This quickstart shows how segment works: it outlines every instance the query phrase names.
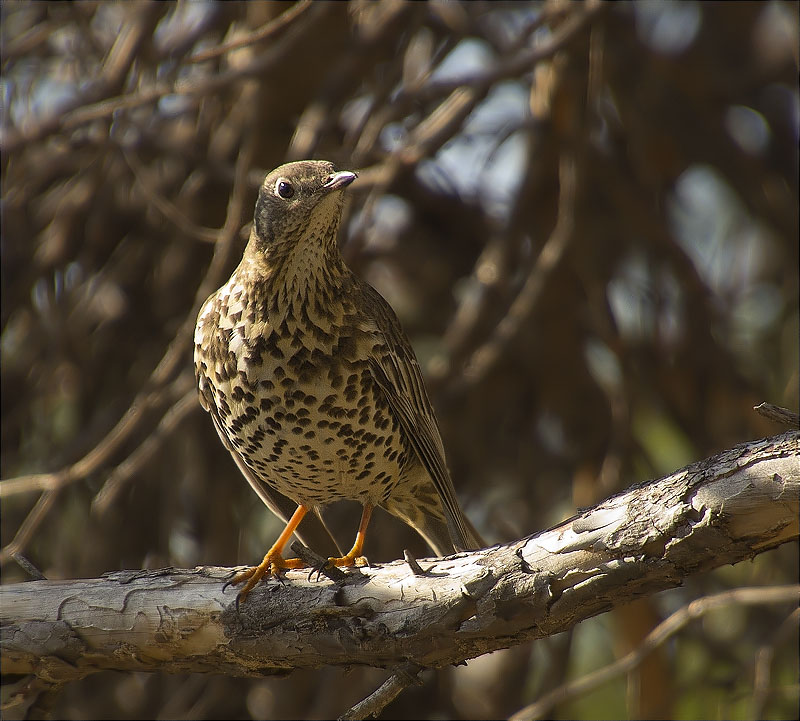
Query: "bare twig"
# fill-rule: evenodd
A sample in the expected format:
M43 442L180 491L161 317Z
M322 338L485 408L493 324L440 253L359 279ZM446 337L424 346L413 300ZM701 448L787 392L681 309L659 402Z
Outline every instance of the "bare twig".
M190 64L204 62L244 47L269 39L288 26L303 15L311 6L310 0L300 0L272 20L266 23L256 30L223 44L204 50L193 55L184 60L184 64Z
M408 564L412 571L416 575L424 575L426 572L420 565L416 558L412 554L408 549L404 549L403 554L405 560Z
M404 690L411 685L420 683L418 675L422 668L416 664L410 662L398 668L379 688L340 717L340 721L358 721L371 717L375 717Z
M770 691L770 681L772 674L772 665L776 646L791 638L791 631L800 624L800 609L795 608L789 615L773 635L771 642L762 646L757 652L753 669L753 692L751 718L757 719L765 717L765 707L769 699Z
M375 48L382 48L399 34L403 38L406 33L398 33L398 29L407 25L409 15L417 10L412 3L383 3L373 15L374 20L359 38L357 43L353 43L341 57L336 65L329 70L321 91L315 101L308 105L296 125L295 131L287 151L287 158L298 159L311 156L324 129L332 124L335 110L347 100L348 92L354 83L364 72L364 67Z
M4 565L9 561L14 559L24 551L38 528L52 509L61 491L61 487L57 486L43 493L18 529L12 541L0 550L0 566Z
M335 582L341 582L345 580L347 576L346 572L337 567L327 563L327 558L321 556L302 544L298 541L294 541L290 546L292 551L312 570L309 575L309 579L315 574L320 574L325 576Z
M122 462L111 473L92 501L92 511L102 516L110 507L124 488L148 460L152 458L165 441L191 412L199 408L193 377L188 373L176 379L175 385L182 388L190 386L179 399L170 407L152 433Z
M172 203L165 198L162 193L152 187L153 183L146 169L133 152L122 148L122 154L131 169L142 191L149 202L155 207L180 230L188 236L193 237L203 242L215 243L219 235L219 230L202 227L194 223Z
M781 424L794 428L800 428L800 415L788 409L768 403L764 402L754 407L755 411L764 417Z
M38 568L28 559L20 553L13 553L13 560L30 576L32 580L46 580L46 578Z
M531 70L539 62L552 56L567 45L578 33L584 29L597 14L605 10L606 3L595 0L589 0L584 3L571 5L574 10L550 35L547 39L533 47L505 59L486 72L477 73L453 80L449 79L431 81L417 91L418 95L417 100L424 102L450 94L460 87L469 87L479 91L485 91L497 82L520 75ZM398 103L405 100L401 92Z
M534 310L548 279L563 256L573 237L574 227L575 198L578 183L576 161L570 151L565 151L560 162L560 194L557 223L542 249L532 270L519 294L489 340L473 352L464 370L463 381L469 385L476 385L497 362L510 342L515 338Z

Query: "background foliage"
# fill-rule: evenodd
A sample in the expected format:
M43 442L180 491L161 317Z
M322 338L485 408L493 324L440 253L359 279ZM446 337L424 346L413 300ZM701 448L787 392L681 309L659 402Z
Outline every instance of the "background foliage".
M258 186L266 171L291 158L322 157L361 174L351 190L341 242L347 261L392 303L417 349L439 417L457 489L467 513L491 542L508 541L539 530L635 481L663 474L733 444L779 431L750 410L762 400L796 408L798 393L798 5L794 3L210 3L2 3L2 543L3 583L27 578L14 558L26 557L49 578L93 577L111 569L251 563L260 559L280 528L244 483L196 401L191 363L191 332L200 302L227 278L242 251ZM795 718L798 701L797 614L786 608L756 606L719 612L688 628L628 678L557 709L563 717ZM386 709L385 718L503 717L546 691L631 649L665 615L690 599L731 587L788 583L797 577L797 547L792 544L578 626L574 632L472 661L466 667L429 675ZM329 668L279 679L101 674L68 687L53 703L57 718L333 718L375 688L387 676L382 670ZM400 523L382 513L374 518L365 549L373 563L398 558L405 547L424 557L424 543ZM358 508L332 507L331 522L348 544L357 524Z

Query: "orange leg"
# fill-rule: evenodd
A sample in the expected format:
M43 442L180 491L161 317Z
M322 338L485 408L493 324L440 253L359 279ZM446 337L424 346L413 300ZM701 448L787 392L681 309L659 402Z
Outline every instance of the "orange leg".
M246 580L247 583L238 595L237 602L243 602L254 586L266 575L270 573L276 574L279 570L300 568L304 566L300 558L283 559L282 552L284 547L293 533L309 510L305 505L299 505L279 537L264 557L262 561L258 566L250 568L235 575L229 583L234 586Z
M335 566L343 566L366 565L367 561L362 555L366 531L373 509L372 504L366 503L363 508L361 520L354 544L351 549L345 556L328 558L328 563Z

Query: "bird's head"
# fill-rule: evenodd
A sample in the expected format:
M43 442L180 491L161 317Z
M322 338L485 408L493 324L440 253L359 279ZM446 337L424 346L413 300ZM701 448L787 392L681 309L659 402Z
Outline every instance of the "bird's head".
M341 215L343 198L341 191L357 177L355 173L348 171L337 171L332 162L305 160L285 164L268 173L260 189L254 214L253 239L259 251L269 254L274 252L281 256L291 254L297 247L310 243L323 249L328 244L334 244Z

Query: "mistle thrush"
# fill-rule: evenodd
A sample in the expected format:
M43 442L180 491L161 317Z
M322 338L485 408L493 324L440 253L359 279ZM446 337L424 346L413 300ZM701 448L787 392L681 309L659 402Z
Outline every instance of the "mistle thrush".
M306 161L284 164L267 175L259 191L251 235L240 263L226 284L210 296L201 309L196 326L194 359L201 403L211 415L219 435L257 495L288 524L259 566L237 574L232 583L248 581L238 596L242 600L264 574L303 565L299 559L283 559L283 549L293 532L313 548L312 532L325 538L320 512L326 504L343 498L360 502L364 509L355 543L346 555L328 560L336 566L353 565L362 555L365 533L373 507L380 506L415 528L439 555L480 547L484 544L460 508L447 467L441 436L415 354L391 307L376 290L353 274L341 257L337 243L344 189L356 178L355 172L337 171L331 162Z

